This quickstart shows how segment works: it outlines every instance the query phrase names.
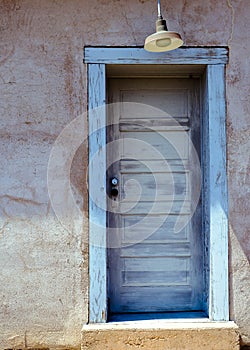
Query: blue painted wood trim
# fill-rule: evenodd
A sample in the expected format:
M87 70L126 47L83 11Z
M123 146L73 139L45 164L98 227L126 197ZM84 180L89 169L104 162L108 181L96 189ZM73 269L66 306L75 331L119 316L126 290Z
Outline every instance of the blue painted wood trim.
M106 90L105 65L101 64L90 64L88 68L88 105L89 139L89 323L95 323L106 322L107 316L106 265L106 194L105 190L106 184L106 133L105 128L106 124L105 107Z
M209 212L210 212L209 195L210 197L209 186L209 122L209 109L208 92L207 71L206 67L206 71L201 80L201 93L202 107L201 130L201 150L202 158L201 156L202 178L202 229L204 244L204 248L203 252L204 262L203 266L204 268L204 295L203 293L204 301L204 310L208 316L209 314L209 301L210 279L209 273L210 273L209 241L210 235Z
M207 65L226 64L228 61L228 49L223 47L199 48L181 48L172 51L160 53L154 53L145 51L143 48L131 47L116 48L112 47L85 47L84 52L84 63L91 63L114 64L202 64Z
M211 66L207 67L208 120L206 124L208 128L208 137L206 146L209 150L207 153L208 178L207 182L208 204L209 245L210 259L210 279L209 302L209 318L215 321L227 321L229 318L228 278L228 210L227 187L226 164L226 127L225 88L225 69L224 65Z
M207 68L205 96L206 100L204 129L204 133L206 154L205 158L206 178L204 182L205 187L205 224L209 247L209 318L215 321L228 320L229 316L228 289L228 231L226 165L225 96L225 83L224 70L226 59L224 59L222 64L217 63L209 64ZM100 210L100 206L105 209L105 200L100 186L100 200L101 206L97 205L96 201L89 200L89 216L90 222L89 226L90 238L89 262L90 270L90 295L89 322L105 322L107 317L106 266L106 215L105 210ZM96 185L97 178L93 177L97 169L91 165L91 160L98 147L103 148L106 142L104 129L105 123L105 110L96 115L91 109L105 104L105 63L102 64L89 64L89 130L90 134L89 141L90 153L89 187L91 192ZM133 58L132 63L163 64L177 64L175 60L161 59L155 59L138 61ZM104 175L106 160L103 152L98 181L105 187ZM129 63L129 60L117 60L116 63ZM192 61L192 64L204 64L204 61ZM191 64L191 60L185 60L186 64ZM111 55L114 48L109 48Z

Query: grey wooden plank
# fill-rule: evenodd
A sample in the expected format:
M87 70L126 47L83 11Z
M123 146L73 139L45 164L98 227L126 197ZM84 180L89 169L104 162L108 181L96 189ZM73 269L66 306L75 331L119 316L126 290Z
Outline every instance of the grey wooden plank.
M190 257L190 243L186 242L186 243L181 242L179 243L173 242L175 243L159 244L146 244L142 243L126 246L121 248L121 258L125 258L144 257L148 258L161 257Z
M123 152L121 156L123 158L129 158L141 160L151 160L153 159L157 160L166 159L188 159L189 153L189 149L190 139L185 135L185 131L171 131L157 132L151 131L153 132L122 132L120 140L123 142Z
M178 159L156 160L152 160L142 161L130 159L122 159L120 163L120 170L121 174L128 173L132 174L135 173L158 173L162 172L163 168L165 171L178 172L182 172L182 173L189 170L189 166L190 166L187 160Z
M153 259L143 258L134 258L133 260L126 258L123 259L123 267L122 271L133 271L148 272L146 271L161 272L166 272L168 271L175 272L176 270L181 271L185 271L189 270L190 261L189 257L157 257Z
M138 131L136 132L144 131L148 131L150 132L151 130L158 131L187 131L189 130L188 123L188 118L180 118L179 117L180 121L173 123L173 122L170 118L170 122L166 119L156 120L142 119L134 121L128 120L121 120L120 125L120 131Z
M171 51L163 53L154 53L145 51L143 48L131 47L122 47L118 48L110 47L84 47L84 62L87 63L116 64L184 64L225 64L228 62L228 49L223 47L199 48L192 48L184 47Z
M89 101L88 99L89 117L89 191L90 195L89 200L89 266L90 289L89 294L90 301L89 316L89 322L106 322L107 317L106 302L107 297L106 290L106 220L105 201L103 201L103 193L102 189L105 185L106 159L105 152L102 152L102 158L98 162L94 161L97 150L104 148L106 144L105 123L105 109L99 109L105 102L105 66L100 64L90 64L88 72L89 83L88 85ZM93 193L97 194L92 199Z
M143 241L145 243L159 242L164 243L172 242L177 241L187 241L189 234L189 226L190 222L188 216L182 216L183 222L187 224L185 226L180 232L176 232L175 226L177 222L181 218L177 215L170 215L167 217L164 215L147 215L146 217L138 215L122 215L124 229L123 230L122 244L129 244ZM140 223L136 227L136 231L134 228L137 223ZM152 228L156 228L156 231L152 230Z
M209 149L208 159L209 175L208 181L209 201L210 250L210 279L211 283L210 306L210 317L214 320L221 321L225 321L229 319L228 284L228 214L227 191L226 162L226 118L224 70L224 65L209 66L207 72L208 99L209 101L208 113L209 137L206 145Z
M135 258L131 259L125 258L123 262L122 277L122 286L143 286L141 287L150 286L158 286L183 285L187 285L190 283L189 278L190 263L189 258L176 258L178 257L170 258L160 258L158 257L153 259L145 258Z
M163 172L154 174L148 173L140 173L142 174L135 173L131 174L127 173L121 175L122 197L121 195L122 200L127 201L137 201L138 199L141 201L145 201L178 200L183 200L186 198L191 200L190 196L189 173L177 173Z
M154 273L151 271L122 271L122 287L129 286L133 287L135 286L139 286L143 287L148 286L168 286L175 285L173 286L182 285L188 285L188 280L190 276L188 271L181 271L177 270L173 271L169 271L154 271Z
M172 201L152 202L139 202L135 204L130 202L120 202L120 213L128 215L146 215L150 214L165 215L165 216L170 215L186 215L191 213L191 203L187 201L183 201L181 200L177 201Z
M167 117L178 117L183 118L187 117L188 93L188 89L178 87L165 88L163 87L154 88L155 83L138 91L136 87L132 87L132 86L120 91L120 100L122 104L121 114L122 118L131 118L136 120L139 118L157 119L157 115L158 116L165 119ZM134 103L145 105L150 104L150 106L155 108L155 110L141 106L135 106Z
M189 201L177 200L173 201L172 199L168 201L148 202L137 201L139 202L130 202L122 201L120 204L120 208L119 212L123 215L160 215L165 215L166 218L169 215L187 215L191 213L191 202Z
M134 287L123 287L123 292L120 297L120 308L116 311L125 312L146 312L169 311L173 310L175 311L192 310L199 309L199 301L197 300L195 307L191 305L192 295L192 290L190 286L183 285L175 286L160 286L140 287L142 286ZM167 287L168 298L166 298L166 289ZM175 301L173 305L173 300Z

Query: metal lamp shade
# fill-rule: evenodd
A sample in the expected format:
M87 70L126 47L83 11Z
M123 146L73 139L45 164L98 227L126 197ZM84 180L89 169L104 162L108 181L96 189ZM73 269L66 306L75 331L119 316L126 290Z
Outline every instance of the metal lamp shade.
M178 33L169 31L166 24L166 20L163 19L161 15L160 10L159 1L158 3L158 18L156 22L156 32L153 34L147 37L145 41L144 48L145 50L153 52L161 52L173 50L179 47L183 44L183 41L181 37Z
M173 50L179 47L183 44L183 41L178 33L164 30L155 33L147 37L145 41L144 48L145 50L153 52L161 52Z

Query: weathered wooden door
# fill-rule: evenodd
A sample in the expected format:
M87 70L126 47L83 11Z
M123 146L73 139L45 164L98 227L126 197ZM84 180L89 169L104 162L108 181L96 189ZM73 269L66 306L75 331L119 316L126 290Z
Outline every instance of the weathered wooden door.
M148 78L114 79L109 79L108 88L109 103L115 103L108 108L107 145L108 237L108 275L109 313L133 313L201 310L203 302L203 251L199 189L199 165L193 154L193 144L199 157L200 145L199 80L188 78L184 79L168 78L160 79Z

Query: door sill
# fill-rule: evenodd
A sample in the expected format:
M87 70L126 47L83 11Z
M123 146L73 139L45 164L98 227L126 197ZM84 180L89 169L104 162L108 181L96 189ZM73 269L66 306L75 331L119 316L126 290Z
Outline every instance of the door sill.
M108 322L128 322L132 321L163 320L171 320L180 321L185 320L185 322L192 321L190 322L194 322L197 320L198 322L202 321L203 322L207 320L208 321L209 321L208 317L206 313L202 311L191 311L189 312L176 312L154 313L141 313L119 314L115 314L110 316L108 320Z
M84 325L82 331L82 350L98 350L102 349L115 350L137 350L139 349L156 350L162 349L167 350L223 350L240 350L240 340L238 328L234 322L226 322L211 321L204 318L202 319L166 319L144 320L121 322L116 322L93 324Z

